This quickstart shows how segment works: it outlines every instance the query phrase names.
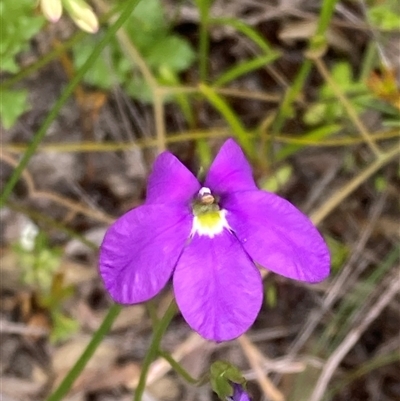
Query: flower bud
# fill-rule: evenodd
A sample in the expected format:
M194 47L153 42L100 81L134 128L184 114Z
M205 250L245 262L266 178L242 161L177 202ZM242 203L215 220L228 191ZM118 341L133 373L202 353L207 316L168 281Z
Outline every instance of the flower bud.
M92 33L96 33L99 27L99 23L97 18L93 10L85 1L81 0L63 0L63 3L68 12L78 27L87 32Z
M57 22L60 18L62 14L62 5L61 0L40 0L40 6L43 13L46 19L52 22Z

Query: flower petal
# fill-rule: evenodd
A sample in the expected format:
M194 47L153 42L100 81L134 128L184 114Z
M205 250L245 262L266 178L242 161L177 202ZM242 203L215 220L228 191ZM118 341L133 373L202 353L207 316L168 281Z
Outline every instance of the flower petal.
M195 235L179 260L173 276L173 284L177 303L184 318L191 327L206 339L217 341L228 341L241 335L253 324L261 307L262 299L262 285L260 273L248 256L234 235L226 230L213 238L206 236Z
M131 304L145 301L153 297L165 286L171 275L178 259L190 234L192 222L192 217L180 208L161 205L144 205L130 211L121 217L108 229L100 249L99 269L106 288L115 301L124 304Z
M324 240L309 218L302 213L288 201L274 194L258 190L232 194L225 198L223 206L228 212L227 221L252 259L264 267L278 274L294 279L309 282L318 282L324 279L329 275L330 267L330 260L329 251Z
M227 193L248 190L256 190L257 188L252 175L252 169L239 145L232 139L228 139L223 145L211 165L205 181L204 186L209 188L215 193L221 195Z
M232 397L232 401L251 401L249 396L247 393L240 384L234 383L233 385L234 389L234 393Z
M152 172L149 177L147 188L146 204L161 204L184 203L188 203L200 189L200 184L193 174L170 152L164 152L157 157Z

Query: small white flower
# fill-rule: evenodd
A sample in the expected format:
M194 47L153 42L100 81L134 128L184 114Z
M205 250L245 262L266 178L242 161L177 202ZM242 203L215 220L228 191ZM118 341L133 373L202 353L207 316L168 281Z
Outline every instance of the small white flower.
M81 29L90 33L94 33L98 31L99 25L98 19L92 9L85 1L81 0L63 0L64 6L74 21Z
M23 249L27 251L31 251L34 249L35 245L35 241L39 231L38 227L33 223L29 221L25 225L22 230L20 238L20 243Z
M60 18L62 14L62 4L61 0L40 0L40 6L45 18L52 22L57 22Z

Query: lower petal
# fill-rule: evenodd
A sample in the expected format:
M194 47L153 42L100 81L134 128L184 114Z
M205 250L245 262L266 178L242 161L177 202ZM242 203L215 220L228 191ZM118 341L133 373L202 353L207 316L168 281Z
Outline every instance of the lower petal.
M262 302L262 282L259 272L238 241L230 232L225 230L220 234L212 238L205 235L195 235L189 245L184 251L177 265L173 278L173 284L177 303L184 318L191 327L206 339L217 341L226 341L234 339L244 333L254 322L259 312Z
M225 198L223 206L227 211L227 220L230 226L252 259L264 267L278 274L294 279L309 282L318 282L326 278L330 271L330 260L329 251L324 240L309 218L300 211L288 201L276 195L258 190L231 194Z
M130 211L118 219L108 230L100 248L99 269L106 288L115 301L124 304L132 304L145 301L156 295L166 284L170 277L178 259L190 234L192 221L192 217L180 209L161 205L144 205Z
M240 384L234 383L234 393L232 397L232 401L250 401L249 395L247 393Z

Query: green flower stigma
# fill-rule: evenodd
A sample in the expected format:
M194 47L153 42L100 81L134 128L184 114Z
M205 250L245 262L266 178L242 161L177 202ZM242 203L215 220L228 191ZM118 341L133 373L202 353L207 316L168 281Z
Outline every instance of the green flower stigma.
M219 222L220 224L221 216L219 209L218 211L210 211L197 215L198 220L200 224L205 230L210 229L210 230L217 226L218 226Z

